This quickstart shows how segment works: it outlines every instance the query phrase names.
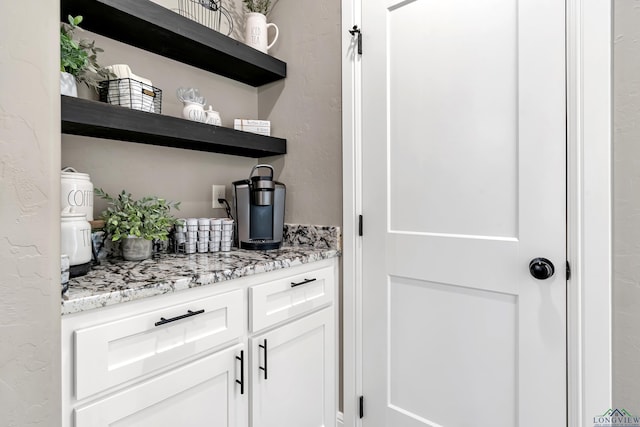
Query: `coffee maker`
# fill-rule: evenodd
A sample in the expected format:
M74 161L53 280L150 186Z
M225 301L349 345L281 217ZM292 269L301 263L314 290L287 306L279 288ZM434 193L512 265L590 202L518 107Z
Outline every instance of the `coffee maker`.
M281 245L283 236L285 199L286 188L284 184L273 180L273 166L265 164L258 164L252 168L249 179L234 182L236 215L238 247L242 249L261 250L278 249ZM270 175L253 174L260 169L266 169L270 170Z

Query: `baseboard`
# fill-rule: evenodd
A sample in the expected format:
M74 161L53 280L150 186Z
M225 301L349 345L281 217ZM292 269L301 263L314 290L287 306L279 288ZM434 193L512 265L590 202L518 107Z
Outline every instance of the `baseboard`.
M337 415L337 419L336 426L339 427L343 427L343 414L342 412L338 412Z

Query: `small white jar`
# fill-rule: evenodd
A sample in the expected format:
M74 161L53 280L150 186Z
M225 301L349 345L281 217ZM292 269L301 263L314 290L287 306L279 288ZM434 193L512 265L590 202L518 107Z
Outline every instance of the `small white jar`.
M185 101L184 100L183 117L186 119L193 121L204 123L207 121L207 116L205 111L203 105L195 102Z
M206 124L214 125L217 126L221 126L221 117L219 113L219 112L213 110L211 105L210 105L208 110L205 111L206 115Z

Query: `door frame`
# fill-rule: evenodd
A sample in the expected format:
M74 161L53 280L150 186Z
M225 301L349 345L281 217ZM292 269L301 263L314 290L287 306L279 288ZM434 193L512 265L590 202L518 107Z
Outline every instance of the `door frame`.
M611 306L612 251L611 246L612 215L611 158L612 136L612 2L599 0L566 0L567 164L567 255L572 275L567 284L567 386L568 427L583 427L594 415L602 413L612 405ZM362 213L361 116L361 62L356 50L355 38L346 31L357 25L361 28L361 0L342 0L342 30L343 188L343 380L343 426L354 427L361 425L358 415L358 403L362 390L362 284L361 280L362 258L361 240L358 236L358 215ZM362 29L364 45L363 50L366 55L366 29Z

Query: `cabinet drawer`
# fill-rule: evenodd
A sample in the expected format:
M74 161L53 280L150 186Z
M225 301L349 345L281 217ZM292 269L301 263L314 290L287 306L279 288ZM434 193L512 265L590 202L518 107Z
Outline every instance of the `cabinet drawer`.
M250 321L251 331L255 332L270 326L332 303L334 296L334 268L328 267L254 286L249 289L250 301Z
M247 425L247 394L241 394L240 386L235 382L240 376L241 366L236 358L244 347L238 345L207 356L120 391L103 399L75 409L75 427L106 427L113 426L126 427L212 426L227 427L235 427Z
M136 378L188 357L231 341L244 334L243 290L235 291L170 306L133 316L74 331L75 345L75 393L78 400L111 387Z

